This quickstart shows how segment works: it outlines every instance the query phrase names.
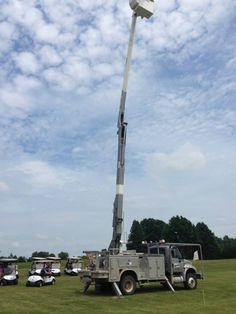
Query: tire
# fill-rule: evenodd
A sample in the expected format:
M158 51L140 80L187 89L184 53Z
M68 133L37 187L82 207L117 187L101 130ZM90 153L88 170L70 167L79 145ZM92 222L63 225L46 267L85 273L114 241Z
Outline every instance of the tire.
M18 285L18 279L15 279L14 284L14 285Z
M43 282L41 281L39 281L37 285L38 287L42 287L43 286Z
M185 289L190 290L196 289L197 287L197 279L195 274L193 273L187 273L186 278L186 282L185 280L184 285Z
M51 285L55 285L55 280L53 279L51 283Z
M5 281L4 279L0 281L0 286L5 286L7 284L6 279Z
M136 289L136 282L133 276L131 275L124 275L121 280L120 286L121 290L124 295L131 295L135 293Z

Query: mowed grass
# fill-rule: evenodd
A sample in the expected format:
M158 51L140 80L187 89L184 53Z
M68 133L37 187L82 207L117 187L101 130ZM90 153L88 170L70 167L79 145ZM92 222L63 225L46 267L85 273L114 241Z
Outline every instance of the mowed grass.
M204 261L205 275L205 281L199 281L198 289L191 291L187 291L183 289L177 289L176 293L165 290L158 284L146 286L138 290L135 295L117 298L112 291L106 294L95 294L93 285L89 290L87 295L82 294L82 284L79 277L72 277L62 274L62 276L57 278L55 286L45 286L41 288L30 288L25 286L29 265L26 263L19 264L20 277L18 286L8 286L0 287L0 297L1 301L0 310L0 314L25 314L30 313L39 314L64 313L68 314L79 313L120 313L124 314L141 313L180 314L202 314L206 313L215 314L236 314L236 259L230 260Z

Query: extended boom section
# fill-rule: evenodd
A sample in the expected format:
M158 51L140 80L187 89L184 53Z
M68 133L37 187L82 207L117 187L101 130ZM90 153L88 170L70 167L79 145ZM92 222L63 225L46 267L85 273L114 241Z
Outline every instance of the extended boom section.
M125 154L126 138L127 124L124 119L125 119L125 107L127 92L129 73L131 62L132 51L134 39L134 35L137 16L134 12L132 17L132 21L129 42L126 62L125 65L123 84L121 96L119 113L117 126L118 128L118 148L117 165L116 188L116 194L113 206L113 232L112 239L109 246L109 251L114 254L119 254L121 236L122 234L123 212L123 199L124 183L125 161Z

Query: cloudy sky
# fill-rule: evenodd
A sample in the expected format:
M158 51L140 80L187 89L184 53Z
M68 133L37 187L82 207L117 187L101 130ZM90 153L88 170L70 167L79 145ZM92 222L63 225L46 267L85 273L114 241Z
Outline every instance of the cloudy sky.
M128 37L132 13L127 0L0 0L0 236L0 255L14 254L30 256L33 251L47 250L56 254L62 250L76 255L87 249L101 249L107 247L111 239L112 229L112 206L115 194L117 143L116 126ZM155 5L155 14L150 20L138 19L126 107L126 120L128 124L124 204L125 232L129 232L132 221L150 217L167 221L173 216L182 215L195 223L204 221L216 235L236 237L236 106L235 102L236 96L236 7L235 0L159 0Z

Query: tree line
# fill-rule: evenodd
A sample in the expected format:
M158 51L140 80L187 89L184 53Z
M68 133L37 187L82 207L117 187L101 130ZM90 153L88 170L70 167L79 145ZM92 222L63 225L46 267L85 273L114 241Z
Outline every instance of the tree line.
M52 253L45 251L34 251L31 256L31 257L28 258L24 256L21 256L17 257L17 256L12 254L12 253L7 257L9 258L13 258L18 259L18 262L28 262L32 261L32 258L35 257L39 257L46 258L51 257L55 257L57 256L53 253ZM69 257L69 253L61 251L62 252L58 253L57 257L61 259L62 260L67 260ZM3 256L0 256L0 258L3 258Z
M128 249L134 249L138 252L145 252L147 246L142 242L147 242L147 243L159 241L163 239L167 242L186 243L198 243L202 245L203 257L205 259L219 259L236 258L236 239L225 236L222 238L217 237L208 227L204 222L200 222L195 225L185 217L181 216L173 216L167 224L164 221L152 218L146 218L141 221L134 220L132 224L128 240Z

